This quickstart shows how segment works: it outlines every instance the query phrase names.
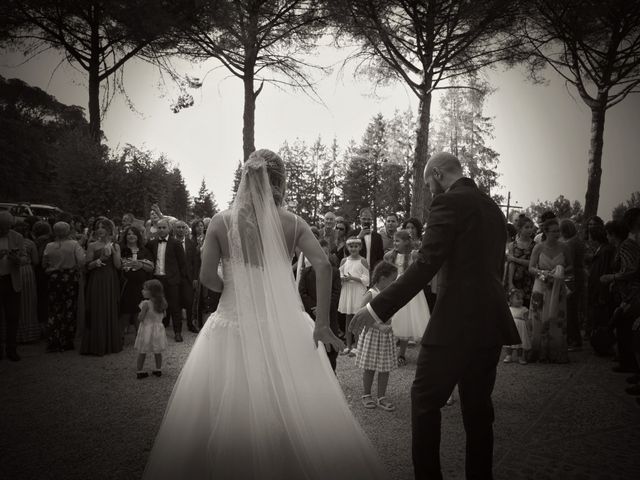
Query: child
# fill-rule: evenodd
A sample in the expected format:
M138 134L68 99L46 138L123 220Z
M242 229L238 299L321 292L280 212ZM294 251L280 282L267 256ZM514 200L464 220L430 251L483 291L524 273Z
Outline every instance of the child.
M389 325L379 324L365 329L359 334L355 365L363 370L363 380L364 394L362 398L363 407L371 409L379 407L386 411L395 411L395 406L385 398L390 371L396 367L396 356L395 341L392 330ZM389 262L382 261L377 264L372 275L371 287L364 296L363 305L367 305L373 298L397 278L397 267ZM378 393L377 402L372 399L371 390L376 370L378 374Z
M162 321L168 304L164 296L163 287L159 280L153 279L145 282L143 285L142 295L144 299L140 304L140 312L138 318L140 324L135 342L134 347L138 352L137 365L137 378L140 379L148 377L148 372L143 371L146 355L148 353L153 353L155 357L155 368L152 373L159 378L162 374L161 370L162 362L162 353L167 347L165 328Z
M527 328L528 309L523 305L525 295L523 290L519 289L512 289L509 297L511 313L514 319L515 324L521 339L522 343L518 345L507 346L505 349L506 351L506 355L503 361L504 363L508 363L512 362L512 353L515 348L518 358L518 362L522 365L528 364L523 354L523 349L528 351L531 347L531 344Z
M425 332L430 316L430 311L423 291L422 290L392 317L392 326L395 336L399 339L398 366L402 366L406 365L406 359L405 354L409 340L419 342ZM385 260L393 264L397 267L399 277L413 262L412 253L413 244L409 230L398 230L394 235L394 249L385 255Z
M366 291L369 281L369 267L365 259L360 256L361 240L355 237L351 237L345 242L350 256L343 258L339 269L341 277L342 285L338 307L338 311L346 315L346 349L341 353L355 356L355 352L352 352L353 343L357 343L357 338L353 339L354 335L349 330L349 325L353 316L359 309L362 303L362 298Z

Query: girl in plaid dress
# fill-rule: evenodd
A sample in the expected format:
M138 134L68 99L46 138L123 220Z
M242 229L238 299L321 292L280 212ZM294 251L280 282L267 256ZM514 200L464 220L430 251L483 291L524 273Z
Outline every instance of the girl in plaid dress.
M364 394L362 398L363 407L371 409L379 407L386 411L395 411L395 406L385 398L390 371L396 367L396 353L395 340L391 326L380 323L363 330L359 336L356 355L356 366L363 369L363 378ZM398 271L396 266L388 262L382 261L375 268L372 276L371 287L364 296L363 305L365 305L396 279ZM376 370L378 374L378 392L377 401L372 400L371 391Z

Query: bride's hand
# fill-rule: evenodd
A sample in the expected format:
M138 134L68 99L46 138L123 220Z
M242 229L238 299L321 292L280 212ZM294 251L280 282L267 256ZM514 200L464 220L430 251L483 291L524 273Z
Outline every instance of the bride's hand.
M322 342L326 349L328 353L332 347L338 352L343 350L345 346L343 342L337 337L334 334L328 327L319 327L315 326L313 333L313 338L315 346L318 347L318 342Z

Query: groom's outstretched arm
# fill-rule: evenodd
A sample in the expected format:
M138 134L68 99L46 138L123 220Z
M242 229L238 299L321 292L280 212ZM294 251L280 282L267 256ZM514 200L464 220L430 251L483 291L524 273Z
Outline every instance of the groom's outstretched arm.
M449 195L444 194L436 196L433 200L427 223L427 228L416 261L392 284L386 288L370 302L369 308L381 321L386 321L420 292L438 271L450 253L453 246L456 233L456 212Z

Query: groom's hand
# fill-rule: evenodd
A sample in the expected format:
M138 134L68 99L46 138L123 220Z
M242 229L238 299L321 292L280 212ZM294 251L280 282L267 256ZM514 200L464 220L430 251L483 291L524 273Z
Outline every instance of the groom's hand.
M354 316L351 321L348 328L352 333L359 334L364 327L369 327L373 326L376 321L372 315L369 312L366 306L360 309Z

